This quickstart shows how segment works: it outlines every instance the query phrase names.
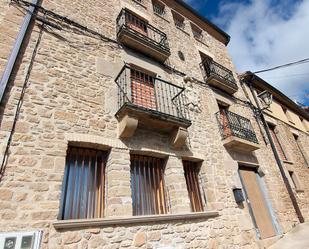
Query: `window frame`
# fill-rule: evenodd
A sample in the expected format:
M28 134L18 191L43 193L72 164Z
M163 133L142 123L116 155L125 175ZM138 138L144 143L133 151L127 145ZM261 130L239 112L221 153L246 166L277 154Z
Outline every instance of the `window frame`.
M152 110L156 110L158 109L158 105L156 93L156 88L155 84L156 78L156 74L152 72L143 69L139 67L134 65L130 65L130 78L131 90L130 88L131 94L131 100L133 104L142 108L144 108ZM146 97L148 93L148 98L145 98L144 94Z
M288 174L295 190L301 192L303 191L302 185L300 183L298 176L295 172L296 171L290 170L288 170Z
M268 125L272 139L276 141L273 141L276 149L278 153L281 160L283 161L287 161L289 160L287 155L277 135L279 133L277 132L276 131L276 126L272 125L273 124L268 124ZM277 146L278 144L279 148Z
M165 4L164 4L161 2L157 0L152 0L153 13L161 17L165 17L166 15L165 6L166 8ZM161 11L158 11L159 10Z
M133 216L156 215L161 215L168 214L168 210L166 193L166 189L164 173L165 172L166 160L162 158L145 155L131 154L130 157L130 180L132 199L132 212ZM137 182L136 175L138 170L138 180ZM149 190L154 191L149 194ZM148 182L150 179L150 184ZM150 165L152 166L150 169Z
M283 111L289 123L293 124L294 126L295 124L295 123L292 118L290 114L290 110L287 108L283 106L282 107Z
M31 236L32 238L32 242L31 249L38 249L40 248L42 233L41 231L27 231L23 232L14 232L0 233L0 248L4 248L4 244L6 239L9 238L16 238L15 243L15 247L13 248L20 249L22 245L22 241L23 237L26 237Z
M193 36L197 41L204 42L203 30L196 25L192 23L191 24L191 28ZM197 34L199 35L196 35Z
M201 166L199 162L190 161L186 160L182 160L184 173L188 194L190 201L191 212L203 212L205 209L204 205L205 205L204 201L203 200L200 182L200 178L199 174Z
M298 149L304 160L307 167L309 167L309 164L302 148L302 146L299 142L299 136L296 134L292 133L294 139Z
M172 11L173 19L175 27L183 31L185 31L185 18L180 14L174 11Z
M60 205L60 208L58 216L58 220L90 219L101 218L105 217L106 203L106 165L108 157L108 151L84 147L70 145L67 150L66 158L65 169L62 186ZM75 186L70 186L70 169L72 161L72 157L75 156L76 161L73 160L74 165L76 173L74 171L74 176L76 176L77 172L79 176L82 176L86 169L85 162L85 157L90 155L86 155L86 151L96 153L95 157L95 161L89 159L88 163L89 169L88 174L89 174L87 187L89 188L89 182L91 182L90 175L90 167L93 167L92 163L95 162L95 168L94 177L98 176L98 166L99 152L101 155L101 160L100 173L101 177L100 190L99 196L102 204L98 207L92 207L93 211L88 211L88 205L86 208L86 217L80 218L81 214L80 206L80 198L81 193L77 191L79 196L75 196ZM79 207L77 213L78 218L74 218L72 202L75 206L76 202L79 203ZM92 202L94 200L95 206L98 197L94 195L97 192L91 192L90 196ZM67 205L66 203L68 195L68 190L70 187L74 190L70 194L70 204ZM78 173L76 170L79 164L79 160L82 155L82 170ZM65 209L70 207L70 217L66 218L66 213ZM93 213L94 217L88 217L88 212ZM87 189L87 202L88 204L89 193L89 189ZM79 183L85 180L80 177L78 178ZM93 180L94 184L98 184L97 180ZM96 216L97 208L99 208L98 214ZM76 155L74 155L74 150L76 150ZM83 152L79 155L78 152ZM78 187L81 188L82 184ZM74 185L76 180L74 179Z

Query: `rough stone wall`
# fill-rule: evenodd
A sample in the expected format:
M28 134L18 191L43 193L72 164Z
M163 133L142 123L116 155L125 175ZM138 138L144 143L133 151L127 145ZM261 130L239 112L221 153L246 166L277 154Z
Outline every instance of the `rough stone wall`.
M294 193L296 196L301 209L303 215L305 219L308 218L308 210L309 206L308 191L309 187L307 179L308 175L308 168L304 159L294 139L292 131L293 129L285 123L278 121L278 125L276 127L280 135L280 141L284 146L285 151L288 152L288 162L284 162L284 164L286 171L290 170L295 173L299 181L301 189L297 190L294 186L292 181L290 180L291 184L293 187ZM308 148L308 143L305 139L308 135L298 130L297 135L299 135L299 142L304 148Z
M258 248L256 236L247 205L242 210L235 203L231 188L240 184L237 170L236 153L224 150L215 116L218 109L214 93L210 88L199 84L186 85L180 77L162 69L163 73L162 78L189 88L197 98L189 105L192 125L189 129L188 149L174 150L169 147L169 135L139 127L131 140L122 141L117 138L117 122L112 111L107 106L116 104L109 95L115 84L112 75L98 73L96 65L97 56L113 64L123 60L123 50L116 44L106 42L82 32L69 28L59 22L63 30L52 28L44 30L32 70L10 150L10 154L4 178L0 185L0 231L8 231L42 229L44 233L42 248L156 248L169 245L178 248ZM214 219L164 223L156 224L109 227L105 228L77 229L73 231L56 231L53 225L57 218L65 163L66 150L69 142L83 142L92 147L111 148L107 165L107 200L106 217L123 216L132 216L129 174L129 151L142 151L146 153L158 153L165 156L170 164L170 170L166 172L166 184L181 188L182 195L177 191L169 191L170 199L170 212L174 214L190 210L188 198L183 188L184 178L180 160L184 158L194 158L202 161L200 174L207 201L207 210L217 210L221 214ZM124 2L114 1L43 1L44 7L73 20L116 40L116 18ZM235 101L230 110L250 119L258 136L262 148L255 153L257 160L266 173L265 178L271 201L280 224L287 232L297 221L270 150L264 146L262 136L249 108ZM168 62L189 75L202 80L202 75L199 67L200 57L189 28L187 34L175 28L170 10L167 8L167 21L152 14L151 1L145 1L146 8L127 0L126 4L131 5L151 17L151 23L167 33L172 54ZM2 115L0 136L2 141L6 141L12 125L14 111L20 94L34 46L37 40L39 27L35 25L23 58L20 58L15 74L12 79L1 110ZM214 54L217 62L235 71L224 45L208 35L204 48ZM16 6L12 5L7 16L9 20L16 20ZM186 59L183 63L176 54L180 49L185 55ZM235 96L245 100L241 87ZM18 30L19 24L15 22L14 29ZM244 158L256 158L244 154ZM0 42L6 41L2 37Z
M25 12L23 9L17 8L11 8L9 5L9 1L7 0L2 0L0 3L0 10L1 8L0 15L0 69L1 77L8 59L10 53L13 47L15 40L16 37L19 31ZM13 19L11 18L14 17Z

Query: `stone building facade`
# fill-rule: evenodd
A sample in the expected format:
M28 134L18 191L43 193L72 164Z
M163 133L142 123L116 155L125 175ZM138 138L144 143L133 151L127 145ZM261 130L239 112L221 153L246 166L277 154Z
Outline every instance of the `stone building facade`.
M259 248L267 247L299 222L259 119L255 117L246 88L239 80L226 47L230 37L181 1L122 0L104 1L16 1L0 2L0 73L6 72L16 39L31 8L35 8L1 101L1 145L0 218L0 248L11 239L11 245L21 248ZM273 116L289 159L284 165L297 176L298 184L294 190L304 220L309 219L308 204L308 168L304 164L309 145L308 126L308 116L289 106L303 121L294 125ZM246 182L247 177L255 177L260 200L250 194L251 185ZM299 137L305 158L299 151L293 138L293 133ZM260 217L252 203L263 205L264 212ZM265 216L269 224L264 228L264 222Z

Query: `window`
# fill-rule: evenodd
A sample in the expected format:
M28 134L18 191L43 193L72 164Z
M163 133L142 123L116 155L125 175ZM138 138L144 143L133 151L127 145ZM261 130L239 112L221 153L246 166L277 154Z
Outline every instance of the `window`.
M178 57L183 61L185 61L185 57L182 51L178 51Z
M179 14L175 12L171 12L173 13L173 17L174 21L176 27L183 30L185 29L184 18Z
M82 219L101 218L104 216L105 198L105 168L107 156L107 152L91 149L78 148L69 146L67 155L63 188L62 197L61 219Z
M269 125L269 130L273 141L275 145L276 149L279 154L280 158L285 161L287 161L287 158L285 153L279 141L275 131L275 127L271 125Z
M193 212L201 212L204 210L203 207L202 200L199 183L199 178L198 173L199 175L199 170L198 163L189 161L183 161L184 172L186 180L187 188L190 200L192 213Z
M165 14L165 5L162 3L156 0L153 0L153 9L154 13L160 16L164 16Z
M302 188L299 182L297 175L296 176L295 172L291 171L288 171L290 177L292 181L293 185L295 189L296 190L301 191Z
M203 37L202 30L198 27L195 25L191 23L192 32L195 39L197 39L199 41L203 41Z
M125 14L126 22L125 22L128 27L133 30L145 36L148 36L147 23L147 22L131 13L132 12L126 11Z
M38 249L40 248L41 234L43 234L39 231L35 232L27 232L7 233L0 233L0 248L3 249Z
M228 116L227 112L229 107L228 105L223 105L218 103L219 111L220 114L219 117L220 124L222 124L223 131L222 131L225 137L229 137L233 135L232 131L230 127Z
M301 145L299 141L299 137L295 134L293 134L293 136L297 145L298 149L302 156L307 166L309 166L308 162L304 153Z
M131 184L133 207L133 216L143 215L162 214L167 213L165 198L164 183L164 159L145 156L135 155L131 155Z
M287 118L290 123L295 124L295 123L292 118L287 108L283 107L282 108Z
M309 132L309 122L307 121L305 121L307 120L301 117L299 117L305 129L305 131Z
M156 102L154 84L154 77L148 74L141 71L135 69L131 69L131 79L132 103L139 106L149 109L156 109Z
M207 55L201 52L199 52L200 54L201 59L202 63L200 65L204 75L205 79L209 77L211 73L211 69L213 61L213 59Z

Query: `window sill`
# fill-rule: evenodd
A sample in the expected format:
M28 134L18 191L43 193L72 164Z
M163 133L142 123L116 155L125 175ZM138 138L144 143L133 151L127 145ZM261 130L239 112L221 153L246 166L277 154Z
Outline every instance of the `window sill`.
M88 227L103 227L117 225L123 226L124 225L134 225L146 223L148 224L151 223L166 222L182 220L205 219L213 218L219 216L219 212L215 211L209 211L205 212L198 212L175 214L157 215L141 216L123 217L115 218L93 219L68 220L63 220L54 222L53 224L56 230L85 228Z
M210 47L205 43L207 42L205 42L201 39L194 37L195 40L200 43L207 47Z
M144 5L143 1L141 2L140 2L137 0L132 0L133 2L142 7L146 9L148 8Z
M153 12L155 16L159 17L160 18L169 23L171 22L165 18L167 17L161 15L154 12Z
M304 189L296 189L294 190L298 193L302 193L305 192Z
M175 26L177 29L181 31L188 36L190 36L190 34L189 33L184 30L186 29L183 29L177 26Z
M294 162L286 160L281 160L284 162L282 163L290 164L294 164Z

